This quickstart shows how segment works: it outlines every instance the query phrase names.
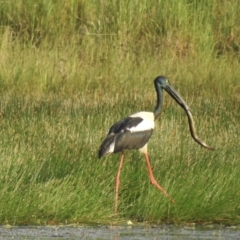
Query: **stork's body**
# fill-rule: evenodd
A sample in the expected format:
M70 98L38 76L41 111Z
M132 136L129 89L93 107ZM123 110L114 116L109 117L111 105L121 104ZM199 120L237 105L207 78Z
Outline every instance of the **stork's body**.
M142 152L147 152L147 144L152 134L154 127L154 116L153 112L139 112L132 115L116 123L111 127L107 136L103 142L100 148L99 153L99 157L102 157L111 153L121 152L127 149L131 150L132 149L138 149Z
M185 102L172 86L169 83L167 78L163 76L158 76L154 81L154 83L157 95L157 104L153 112L139 112L132 115L114 124L110 129L106 137L103 141L99 149L99 158L112 153L116 153L121 152L120 162L116 178L115 195L115 213L117 212L118 200L118 192L120 181L120 174L123 162L124 156L124 151L127 150L137 149L144 154L147 165L150 181L153 185L161 191L165 196L169 197L172 202L175 202L169 195L157 182L154 177L151 167L147 150L147 145L150 138L153 132L154 126L154 122L159 116L161 112L162 105L163 89L167 91L174 99L186 112L188 116L190 129L192 136L198 143L207 148L212 149L199 139L195 134L195 130L193 124L192 117L189 108Z

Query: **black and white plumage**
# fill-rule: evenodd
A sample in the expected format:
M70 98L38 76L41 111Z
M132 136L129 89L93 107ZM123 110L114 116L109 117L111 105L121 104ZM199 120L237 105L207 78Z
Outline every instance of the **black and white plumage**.
M121 152L120 160L117 174L116 178L115 189L115 213L117 212L118 202L118 193L120 182L120 174L123 162L124 156L124 151L127 150L137 149L144 154L145 159L147 164L148 173L149 173L150 182L174 203L175 202L169 195L158 183L155 179L152 170L149 158L147 151L147 145L150 138L153 132L154 126L154 122L159 116L161 112L163 99L163 89L183 108L186 113L188 117L189 126L191 134L194 140L202 146L209 149L213 150L214 148L210 147L204 142L199 139L196 134L192 117L190 109L186 103L178 93L171 85L166 77L162 76L158 76L154 81L154 83L157 95L157 103L155 108L153 112L139 112L132 115L114 124L110 129L106 137L103 141L99 149L99 158L112 153L116 153Z
M139 112L128 117L114 124L110 129L107 136L100 146L99 153L99 158L100 158L111 153L121 152L127 149L129 150L134 149L138 149L141 151L146 151L147 146L147 142L148 142L152 134L154 127L154 114L151 112Z

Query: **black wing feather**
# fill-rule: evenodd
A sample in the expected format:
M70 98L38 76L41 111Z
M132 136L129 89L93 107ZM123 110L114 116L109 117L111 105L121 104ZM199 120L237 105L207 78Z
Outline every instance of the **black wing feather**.
M128 117L118 122L111 126L110 131L109 129L108 135L113 133L116 134L126 129L129 129L136 126L141 122L144 120L140 117Z
M102 143L99 149L98 155L99 157L100 158L108 154L109 149L111 144L113 144L115 140L115 134L111 134L107 136Z

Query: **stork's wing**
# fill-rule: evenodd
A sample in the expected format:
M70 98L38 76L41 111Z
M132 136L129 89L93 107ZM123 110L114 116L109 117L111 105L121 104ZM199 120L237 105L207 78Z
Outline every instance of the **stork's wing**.
M111 153L115 153L123 151L127 149L139 149L143 147L148 141L152 134L153 130L153 129L144 130L140 131L132 132L128 129L124 129L117 133L110 133L104 140L101 145L99 149L99 158Z
M108 135L114 133L112 134L116 134L127 129L131 129L132 127L136 127L137 125L143 121L144 120L140 117L128 117L124 119L119 121L113 125L111 127L108 133Z
M128 130L125 130L115 135L114 144L114 153L120 152L126 149L130 149L128 150L135 149L139 149L143 147L149 140L152 134L153 130L154 129L150 129L148 130L136 132L132 132Z

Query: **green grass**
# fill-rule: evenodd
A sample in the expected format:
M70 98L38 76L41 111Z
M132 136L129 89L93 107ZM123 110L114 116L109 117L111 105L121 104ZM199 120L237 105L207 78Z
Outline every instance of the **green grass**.
M230 224L238 224L240 220L239 188L240 166L239 148L240 122L240 69L239 58L240 34L239 13L240 9L238 1L200 1L170 1L131 3L117 1L109 3L97 1L36 1L35 5L29 0L16 3L7 0L0 3L0 164L0 224L43 224L51 220L62 223L101 223L118 222L124 219L161 223L208 222ZM142 110L153 111L156 99L153 80L157 75L166 75L192 109L198 135L210 145L217 148L214 152L202 148L193 141L188 130L187 117L181 108L165 93L162 113L148 147L154 174L159 183L165 188L176 201L175 206L149 183L146 165L142 156L137 151L127 152L122 170L118 214L113 215L114 201L114 181L118 165L119 155L111 155L100 160L97 157L98 147L112 124L125 116Z

